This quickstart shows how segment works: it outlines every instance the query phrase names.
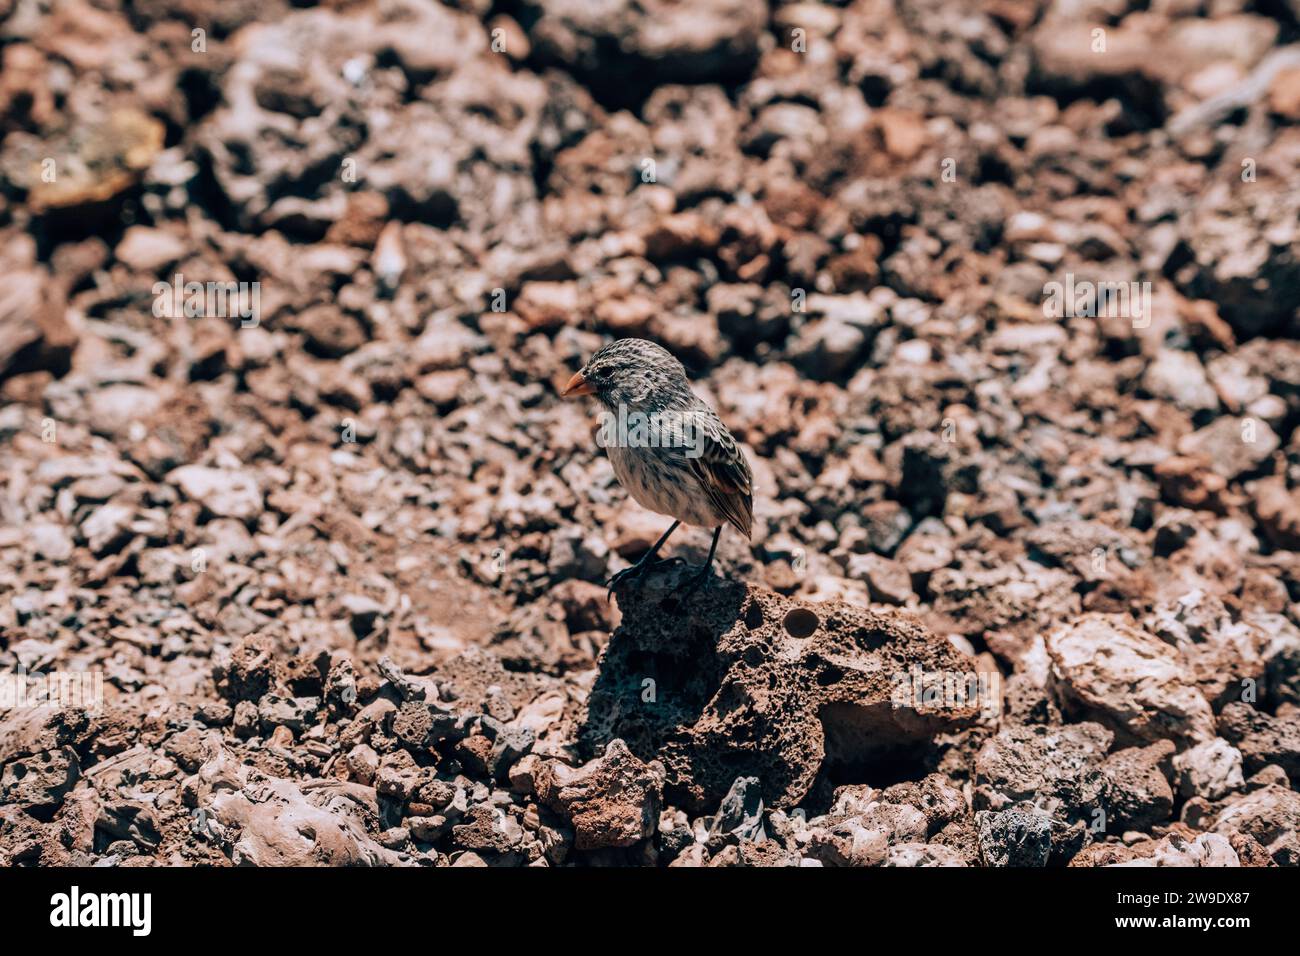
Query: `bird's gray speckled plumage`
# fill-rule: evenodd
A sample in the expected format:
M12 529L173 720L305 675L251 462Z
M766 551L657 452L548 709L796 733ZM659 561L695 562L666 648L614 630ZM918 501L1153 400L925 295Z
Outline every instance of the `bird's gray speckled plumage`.
M748 538L752 527L752 474L745 456L715 412L692 392L682 364L664 348L643 339L623 339L602 347L592 357L580 373L594 390L594 394L610 414L617 416L621 405L629 413L670 413L692 424L699 436L685 448L612 443L606 449L617 478L636 501L648 509L698 527L715 527L728 522Z

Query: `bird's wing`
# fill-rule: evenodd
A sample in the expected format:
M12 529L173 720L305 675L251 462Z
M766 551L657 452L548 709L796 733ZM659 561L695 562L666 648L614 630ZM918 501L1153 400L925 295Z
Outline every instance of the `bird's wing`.
M752 475L744 454L723 424L711 411L701 418L704 422L702 452L699 456L687 459L693 472L714 505L736 529L749 538L752 531Z

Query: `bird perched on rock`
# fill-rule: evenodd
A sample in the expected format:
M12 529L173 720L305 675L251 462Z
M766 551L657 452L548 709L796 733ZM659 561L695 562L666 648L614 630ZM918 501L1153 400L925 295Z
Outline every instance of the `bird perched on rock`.
M603 406L599 440L606 448L616 477L638 503L675 521L638 563L615 574L607 584L610 588L661 563L656 554L679 524L715 528L707 561L691 579L687 590L693 590L707 579L723 525L729 523L749 539L752 531L752 472L744 454L715 412L691 391L683 365L663 347L644 339L621 339L599 349L563 389L562 396L593 395Z

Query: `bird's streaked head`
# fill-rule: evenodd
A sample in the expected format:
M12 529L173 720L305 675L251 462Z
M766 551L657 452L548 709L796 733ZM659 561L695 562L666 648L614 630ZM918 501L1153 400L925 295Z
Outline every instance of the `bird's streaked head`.
M575 374L561 392L561 396L592 395L608 407L615 408L622 404L634 409L645 409L651 406L664 406L690 400L692 395L683 365L669 352L655 343L643 339L629 338L616 341L600 348L579 372Z

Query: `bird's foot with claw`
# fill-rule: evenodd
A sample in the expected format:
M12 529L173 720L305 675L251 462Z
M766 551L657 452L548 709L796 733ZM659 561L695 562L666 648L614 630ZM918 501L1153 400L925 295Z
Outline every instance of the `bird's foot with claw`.
M684 596L689 596L693 594L702 587L706 586L711 578L711 569L707 564L694 573L682 588L680 593Z
M656 559L649 561L643 559L627 568L615 573L606 583L609 598L611 598L616 587L624 581L639 578L650 571L678 563L686 563L682 557L675 557Z

